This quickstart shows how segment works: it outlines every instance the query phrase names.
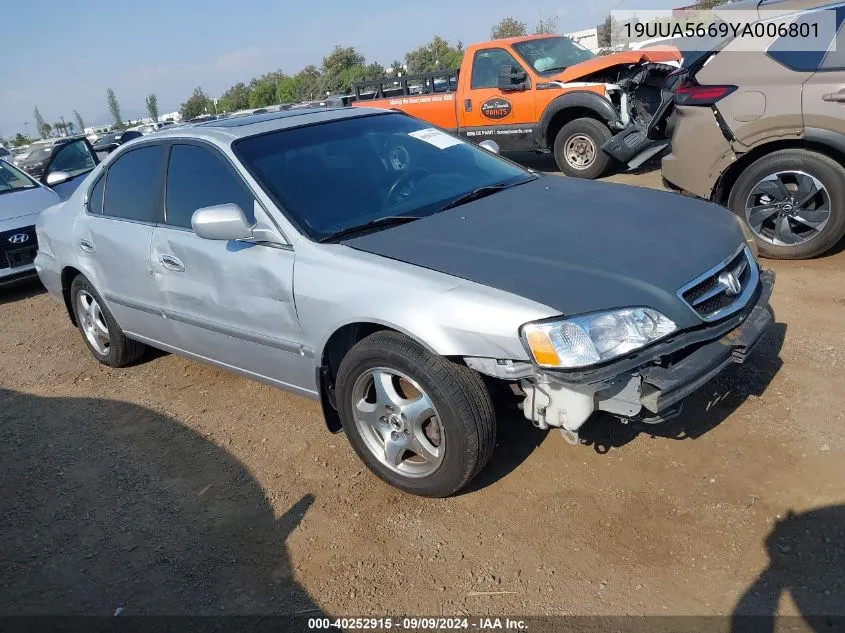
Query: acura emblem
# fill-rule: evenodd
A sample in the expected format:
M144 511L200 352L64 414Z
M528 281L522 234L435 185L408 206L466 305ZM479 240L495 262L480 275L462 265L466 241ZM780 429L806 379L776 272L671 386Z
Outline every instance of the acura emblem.
M725 288L725 293L730 296L734 296L739 294L742 288L739 280L733 272L724 272L718 276L718 283Z
M23 233L21 234L17 234L11 235L8 239L8 241L14 244L23 244L29 240L29 235Z

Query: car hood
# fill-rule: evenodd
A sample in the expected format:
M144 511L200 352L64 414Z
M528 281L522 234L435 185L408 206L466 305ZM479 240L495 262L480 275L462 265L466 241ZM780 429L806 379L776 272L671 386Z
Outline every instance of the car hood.
M59 196L49 188L39 186L33 189L4 193L0 194L0 231L15 228L22 226L34 224L36 215L46 208L59 202Z
M593 74L618 65L626 65L645 63L654 63L679 62L683 57L677 48L670 46L656 46L648 49L636 51L624 51L598 57L570 66L560 73L551 77L553 81L570 82L579 80Z
M647 306L658 310L684 328L701 324L701 320L677 295L679 288L730 256L745 240L734 215L722 207L671 193L546 175L534 181L416 221L343 241L346 246L434 270L511 293L541 303L566 316L629 306Z

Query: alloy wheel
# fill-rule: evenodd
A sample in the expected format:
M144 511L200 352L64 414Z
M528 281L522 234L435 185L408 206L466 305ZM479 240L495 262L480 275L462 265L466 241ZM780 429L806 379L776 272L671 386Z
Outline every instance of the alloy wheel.
M102 356L108 356L110 348L110 338L109 331L100 307L96 299L86 291L82 290L77 294L78 310L78 317L81 321L81 328L89 344Z
M771 244L779 246L790 246L805 243L819 235L827 224L831 214L831 198L826 188L815 176L799 171L782 171L767 176L757 183L747 198L745 206L745 216L747 223L756 236Z
M410 477L425 477L431 475L442 463L445 452L445 433L439 416L429 396L413 379L396 370L379 367L367 371L357 378L352 391L352 411L356 426L366 447L380 463L397 473Z

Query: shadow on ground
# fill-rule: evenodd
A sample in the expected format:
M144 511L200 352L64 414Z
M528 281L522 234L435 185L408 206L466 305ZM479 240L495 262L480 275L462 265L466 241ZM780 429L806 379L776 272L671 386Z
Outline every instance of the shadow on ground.
M775 525L765 541L770 563L741 597L734 610L732 630L765 633L782 629L773 617L787 593L811 631L826 631L841 630L842 619L845 614L845 505L836 505L813 510L800 514L790 513Z
M113 615L118 608L127 614L320 614L306 592L294 579L285 542L315 499L306 494L277 519L261 487L238 461L213 443L174 420L147 409L123 402L86 398L42 398L0 388L0 535L0 614L80 614Z
M39 295L46 293L46 290L37 279L32 281L23 282L7 288L0 290L0 305L33 298Z
M638 424L623 424L616 418L608 414L595 415L581 430L581 441L603 454L629 443L642 434L657 437L681 440L698 438L714 428L726 419L750 396L761 396L782 366L782 362L779 356L785 337L787 325L777 322L754 350L748 361L742 366L731 366L709 383L687 398L678 417L656 425Z

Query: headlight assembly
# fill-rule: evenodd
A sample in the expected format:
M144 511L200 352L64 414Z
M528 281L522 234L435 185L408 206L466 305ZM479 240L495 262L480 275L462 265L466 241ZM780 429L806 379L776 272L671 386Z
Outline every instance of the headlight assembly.
M676 331L677 327L675 323L655 310L643 307L631 308L595 313L572 318L524 324L521 329L522 340L537 364L543 367L568 369L585 367L609 360L648 345Z

